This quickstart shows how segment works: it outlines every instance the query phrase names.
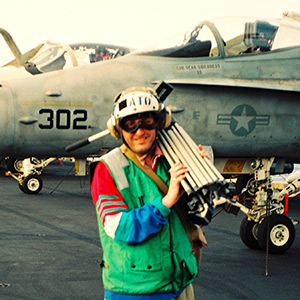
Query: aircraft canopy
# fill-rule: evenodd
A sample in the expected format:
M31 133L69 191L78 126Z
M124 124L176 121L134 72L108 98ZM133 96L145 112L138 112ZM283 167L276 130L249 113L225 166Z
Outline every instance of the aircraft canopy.
M212 21L203 21L191 30L186 33L179 43L176 42L169 46L165 45L145 50L140 51L136 54L155 56L174 57L194 57L219 56L223 57L268 52L283 48L296 46L300 46L300 14L289 12L284 12L282 19L265 20L260 18L233 17L219 18Z

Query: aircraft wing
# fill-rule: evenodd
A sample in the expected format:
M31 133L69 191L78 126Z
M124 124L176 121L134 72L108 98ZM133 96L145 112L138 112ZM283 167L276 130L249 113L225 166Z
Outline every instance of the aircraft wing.
M300 92L300 80L278 80L262 79L256 80L258 79L223 78L201 78L197 79L191 78L181 78L183 79L178 78L178 79L163 80L173 85L205 85L206 85L237 87L255 88L264 89L279 90Z

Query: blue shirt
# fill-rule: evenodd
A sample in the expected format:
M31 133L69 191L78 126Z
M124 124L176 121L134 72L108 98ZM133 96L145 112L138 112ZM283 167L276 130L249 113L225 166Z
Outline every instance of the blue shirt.
M104 289L104 298L108 300L169 300L179 296L183 291L184 289L181 290L177 293L167 292L163 293L147 294L125 294L113 292L106 289Z

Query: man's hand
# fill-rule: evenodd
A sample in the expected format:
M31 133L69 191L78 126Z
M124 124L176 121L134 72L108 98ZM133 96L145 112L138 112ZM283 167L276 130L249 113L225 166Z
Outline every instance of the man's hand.
M180 163L180 162L173 164L169 171L170 173L170 183L168 192L162 200L162 204L170 208L177 203L180 198L184 192L184 191L180 183L183 179L185 179L188 168ZM198 146L200 153L201 156L210 159L209 155L208 154L203 148L201 144Z
M170 183L168 192L162 200L162 204L170 208L177 203L179 199L182 195L184 191L181 186L180 183L186 176L186 172L188 171L187 167L178 162L171 167L169 171L170 173Z
M210 161L210 158L207 152L206 153L206 149L205 151L200 143L198 146L199 152L200 150L200 155L203 157L208 158Z

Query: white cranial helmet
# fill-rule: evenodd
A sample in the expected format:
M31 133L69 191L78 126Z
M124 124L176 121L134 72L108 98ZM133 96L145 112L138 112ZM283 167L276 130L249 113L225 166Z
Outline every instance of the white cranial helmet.
M117 121L125 117L136 114L147 112L155 112L159 113L162 109L162 106L159 101L156 93L153 89L149 88L139 87L135 87L127 89L115 97L114 111L114 116Z
M165 83L165 82L161 82L157 84L155 89L147 87L137 87L129 88L117 94L114 100L114 112L112 116L108 119L107 124L107 128L112 136L118 139L122 138L122 130L120 126L123 118L145 113L152 113L157 122L156 128L159 130L165 128L166 128L170 125L172 120L171 113L168 109L165 109L163 102L166 99L173 89L171 85Z

